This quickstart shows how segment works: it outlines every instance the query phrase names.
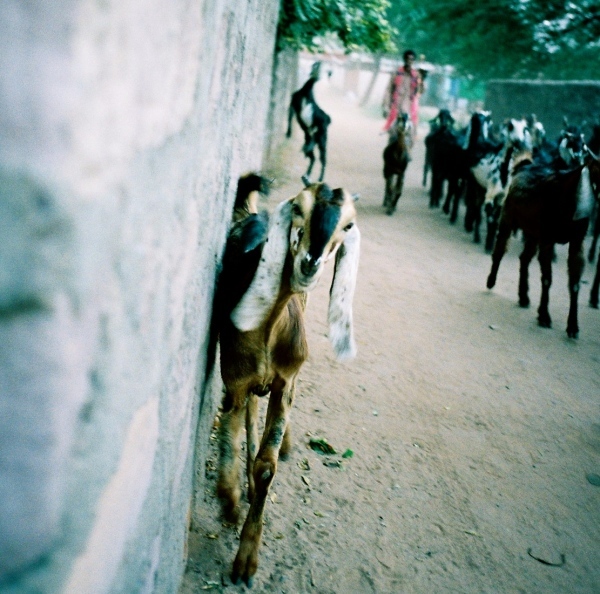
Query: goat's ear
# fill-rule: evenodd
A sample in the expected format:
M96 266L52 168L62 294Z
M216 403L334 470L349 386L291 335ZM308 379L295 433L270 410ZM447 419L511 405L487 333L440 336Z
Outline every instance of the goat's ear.
M341 361L353 358L356 354L356 346L354 341L352 307L358 269L360 246L360 232L356 223L347 233L344 243L337 250L335 270L332 285L330 291L330 298L328 314L329 332L329 338L337 358Z
M265 321L276 301L280 289L282 274L289 247L289 236L292 217L292 203L290 199L278 205L270 219L266 242L264 246L258 267L249 288L231 314L231 319L236 328L242 331L250 331L258 328Z

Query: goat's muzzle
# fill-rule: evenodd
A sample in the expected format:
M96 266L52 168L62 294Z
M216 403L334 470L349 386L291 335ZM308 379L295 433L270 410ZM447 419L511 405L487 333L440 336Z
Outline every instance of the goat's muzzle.
M322 258L314 259L309 252L307 253L302 260L300 264L300 270L302 274L306 277L312 277L318 269Z

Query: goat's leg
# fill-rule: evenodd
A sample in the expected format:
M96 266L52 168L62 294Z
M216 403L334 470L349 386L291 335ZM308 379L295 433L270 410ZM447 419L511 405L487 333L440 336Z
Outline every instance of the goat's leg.
M268 491L275 475L277 468L277 460L287 426L292 397L292 391L281 381L273 382L272 391L270 396L264 432L260 448L254 463L253 473L255 488L255 492L241 533L239 549L233 565L232 580L237 585L241 579L249 586L251 585L258 566L258 554L262 538L263 518Z
M309 150L311 151L305 152L306 157L309 158L309 165L307 170L305 174L306 177L310 178L310 175L312 171L315 161L315 157L314 150Z
M446 197L442 209L445 215L450 214L450 207L452 198L457 190L457 180L451 177L447 178L447 188Z
M485 246L485 250L489 253L493 249L498 227L498 220L500 215L501 207L494 203L486 210L487 232Z
M394 192L393 194L392 209L395 210L398 202L402 194L403 188L405 170L396 175L396 180Z
M389 211L391 207L393 184L393 175L389 175L389 176L385 178L385 183L384 198L383 205L386 210L387 214L393 214Z
M248 485L248 501L251 502L253 500L255 491L253 472L254 461L256 457L259 448L258 425L258 397L254 394L250 394L248 398L246 409L247 460L246 466Z
M292 124L295 113L294 107L293 106L293 102L291 102L288 111L288 127L286 133L286 138L290 138L292 134Z
M464 189L465 184L460 182L460 180L457 180L456 183L452 205L452 209L449 221L453 224L455 223L458 217L459 206L461 197L463 195L465 188Z
M524 234L523 238L524 242L524 246L519 258L520 262L519 277L519 285L518 289L519 299L519 306L524 308L529 307L530 303L529 294L528 296L529 289L528 274L531 261L535 255L537 248L537 241L533 238Z
M319 181L323 181L326 164L327 152L326 144L327 142L327 137L325 133L320 133L317 144L319 149L319 154L321 166L321 171L319 177Z
M481 243L480 228L482 216L481 218L481 205L479 203L475 205L473 213L474 217L473 222L474 233L474 237L473 241L478 244Z
M228 522L237 523L239 516L239 502L241 493L240 484L239 454L241 445L246 395L245 393L233 393L227 390L223 402L223 410L221 418L219 434L219 476L217 486L217 494L222 503L224 517Z
M554 244L550 243L540 245L540 249L538 257L541 270L541 279L542 287L540 304L538 310L538 324L542 327L551 328L552 324L549 312L549 294L552 281L552 260L554 249Z
M429 207L431 208L438 207L443 188L443 177L440 173L439 168L432 169L432 178L430 192L430 196Z
M286 461L290 453L293 445L290 425L289 418L288 419L280 450L279 451L279 458ZM291 382L289 396L288 394L289 407L291 407L293 403L295 397L296 389L296 378Z
M395 201L394 196L396 181L396 174L393 174L386 178L386 182L385 199L384 204L386 208L386 214L391 215L394 213L395 207Z
M475 217L474 213L476 197L475 196L475 186L476 182L470 175L465 181L465 201L466 209L464 223L465 230L469 233L473 231Z
M486 285L488 289L492 289L496 283L497 275L501 261L507 249L510 238L511 230L510 226L506 224L501 224L499 230L497 239L492 256L492 266L488 276Z
M593 262L596 255L596 251L598 239L600 235L600 208L598 203L596 201L594 211L595 211L594 218L594 223L592 229L592 241L588 253L588 260L590 263Z
M592 240L588 254L588 260L591 264L594 260L597 246L598 234L595 233Z
M600 281L600 254L598 257L596 270L590 294L590 298L589 302L591 307L598 309L599 305Z
M579 330L578 323L578 297L581 277L585 266L584 245L583 246L584 234L582 236L572 240L569 244L568 263L569 290L570 298L570 303L567 327L566 331L570 338L577 338Z

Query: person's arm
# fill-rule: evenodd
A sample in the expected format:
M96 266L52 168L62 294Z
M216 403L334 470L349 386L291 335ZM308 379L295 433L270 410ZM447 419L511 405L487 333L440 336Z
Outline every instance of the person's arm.
M388 117L391 107L393 95L395 80L395 75L392 71L389 83L384 94L382 105L382 109L383 117L386 118Z

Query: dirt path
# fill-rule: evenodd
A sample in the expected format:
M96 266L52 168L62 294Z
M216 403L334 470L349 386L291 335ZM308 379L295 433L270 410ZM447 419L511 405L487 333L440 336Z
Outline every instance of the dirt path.
M463 210L456 227L438 210L430 210L421 181L424 129L408 170L406 188L395 215L387 217L382 208L381 154L385 139L379 135L381 121L360 111L324 82L317 99L332 116L327 182L361 194L358 209L363 241L354 316L359 355L347 366L336 363L326 337L326 311L330 276L323 279L308 301L310 359L303 369L292 417L296 445L288 462L280 464L266 512L265 538L253 592L364 594L451 593L600 593L600 488L586 480L589 473L600 474L600 313L586 306L593 270L587 266L580 302L580 339L569 340L565 332L568 303L565 248L559 246L550 306L554 329L540 329L535 322L539 293L539 266L532 264L531 309L516 306L519 241L514 241L501 267L495 290L484 289L490 259L462 228ZM215 475L209 460L205 523L192 538L190 565L182 592L246 590L229 585L228 575L237 547L237 531L222 526L213 492ZM298 191L306 163L300 153L300 135L290 141L288 182L273 194L272 205ZM323 456L308 447L309 436L326 439L340 454L351 449L353 457ZM542 563L530 555L552 563L564 563L560 568Z

